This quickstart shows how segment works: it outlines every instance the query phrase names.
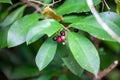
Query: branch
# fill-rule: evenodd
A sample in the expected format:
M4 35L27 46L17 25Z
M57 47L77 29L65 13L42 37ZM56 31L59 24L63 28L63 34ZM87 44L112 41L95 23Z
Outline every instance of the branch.
M60 2L62 1L60 0L55 1L53 0L54 1L50 4L46 4L41 2L42 1L31 0L27 0L38 4L40 4L44 6L52 6L57 3Z
M21 0L21 2L25 3L29 6L31 6L37 10L34 12L38 12L42 13L42 9L38 6L40 5L36 5L36 4L26 0Z
M91 0L86 0L89 7L93 15L96 19L97 21L106 32L114 39L118 42L120 43L120 37L111 29L110 29L108 25L104 22L103 21L100 17L93 4L93 1Z
M103 70L104 71L99 71L98 75L93 78L93 80L102 80L103 76L104 77L111 71L118 65L118 61L117 60L115 61L109 66L107 66L109 67Z

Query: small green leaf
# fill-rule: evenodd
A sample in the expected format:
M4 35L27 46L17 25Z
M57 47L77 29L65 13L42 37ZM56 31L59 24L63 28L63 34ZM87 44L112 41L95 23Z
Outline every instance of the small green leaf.
M82 75L83 71L83 70L80 66L76 61L73 56L74 55L69 54L69 56L67 57L62 58L63 61L69 70L74 74L80 77Z
M0 3L10 3L11 5L11 0L0 0Z
M8 45L9 47L13 47L21 44L25 42L26 41L26 37L27 33L32 26L33 25L37 22L38 22L38 20L40 16L39 14L29 14L31 15L27 15L22 18L19 19L12 24L14 25L11 25L11 27L8 32L8 41L7 39Z
M84 69L96 75L98 72L100 64L100 62L97 50L96 49L92 43L86 38L83 36L79 34L73 33L69 31L68 34L68 39L69 47L74 57L80 66Z
M44 42L40 48L35 59L37 65L40 71L43 69L51 62L55 55L57 47L57 43L56 43L50 38Z
M27 44L29 44L37 40L45 34L46 34L50 37L51 36L61 28L63 27L61 24L56 21L52 19L45 19L47 20L43 20L34 25L30 30L27 35L27 40L26 38Z
M62 15L76 12L78 13L79 12L85 12L90 11L87 5L86 0L65 0L65 1L61 6L56 9L56 11L57 13ZM101 0L93 0L95 5L99 4Z
M23 12L26 6L26 5L19 8L7 16L4 21L0 24L0 26L4 27L8 26L13 23L13 22L19 18L23 15Z

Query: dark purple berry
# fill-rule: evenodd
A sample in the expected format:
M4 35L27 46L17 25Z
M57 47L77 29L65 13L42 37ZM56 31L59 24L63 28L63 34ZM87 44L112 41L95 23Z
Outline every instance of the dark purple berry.
M79 32L79 29L74 29L74 32L77 32L75 33Z
M61 31L60 34L61 36L65 36L65 31Z
M55 35L53 38L54 41L57 41L57 37Z

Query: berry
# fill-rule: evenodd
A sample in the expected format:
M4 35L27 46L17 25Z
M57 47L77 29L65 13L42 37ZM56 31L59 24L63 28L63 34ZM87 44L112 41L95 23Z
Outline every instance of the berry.
M79 32L79 29L74 29L74 32L77 32L75 33Z
M65 40L65 36L60 36L62 40Z
M60 34L61 36L65 36L65 31L61 31Z
M62 41L61 37L58 37L57 40L58 44L59 43Z
M57 37L55 35L53 38L54 41L57 41Z

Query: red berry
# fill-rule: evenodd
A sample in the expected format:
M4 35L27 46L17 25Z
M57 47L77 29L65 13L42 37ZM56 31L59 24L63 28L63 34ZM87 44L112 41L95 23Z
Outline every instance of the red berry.
M55 35L53 38L54 41L57 41L57 37Z
M59 43L62 41L61 37L58 37L57 40L58 44Z
M61 36L65 36L65 31L61 31L60 34Z

